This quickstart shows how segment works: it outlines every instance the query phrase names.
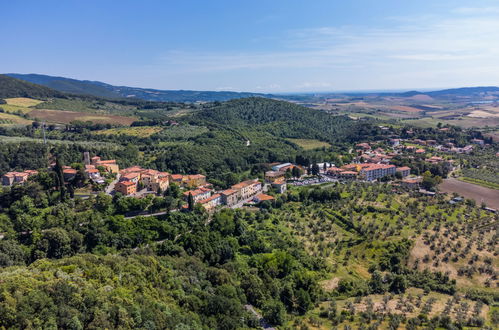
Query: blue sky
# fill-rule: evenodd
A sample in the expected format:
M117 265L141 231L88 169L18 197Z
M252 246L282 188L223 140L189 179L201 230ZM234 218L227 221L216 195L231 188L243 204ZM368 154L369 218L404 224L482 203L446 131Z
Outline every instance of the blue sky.
M164 89L227 90L267 92L292 92L434 88L488 85L499 85L499 1L421 0L416 1L386 0L328 0L254 0L154 1L150 0L20 1L0 0L0 46L0 72L37 73L103 81L112 84Z

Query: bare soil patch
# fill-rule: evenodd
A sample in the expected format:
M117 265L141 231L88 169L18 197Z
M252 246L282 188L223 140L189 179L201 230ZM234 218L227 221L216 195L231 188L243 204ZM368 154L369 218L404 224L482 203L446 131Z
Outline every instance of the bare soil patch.
M475 200L478 203L484 202L487 206L495 209L499 209L499 190L492 189L469 183L465 182L453 178L449 178L442 181L444 182L438 186L439 190L444 192L451 193L455 192L467 198Z

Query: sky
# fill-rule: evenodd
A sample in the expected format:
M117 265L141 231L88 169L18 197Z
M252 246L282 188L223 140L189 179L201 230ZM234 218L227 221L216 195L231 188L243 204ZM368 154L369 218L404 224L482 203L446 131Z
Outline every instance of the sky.
M499 85L499 0L420 0L416 1L386 0L196 0L161 1L145 0L87 0L83 1L29 0L18 1L0 0L0 73L36 73L99 81L117 85L163 89L226 90L276 93L301 92L432 89L471 86Z

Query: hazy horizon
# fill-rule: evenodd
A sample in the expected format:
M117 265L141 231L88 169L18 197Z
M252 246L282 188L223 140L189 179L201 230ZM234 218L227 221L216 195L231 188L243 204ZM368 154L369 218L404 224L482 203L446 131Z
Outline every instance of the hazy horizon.
M4 49L0 54L0 72L31 73L59 76L82 80L94 80L116 85L167 90L237 91L281 94L286 93L331 93L344 92L432 90L463 87L499 85L499 65L496 60L499 54L499 5L492 0L466 1L462 0L422 1L411 3L389 0L373 2L365 0L348 3L320 0L311 2L278 0L270 3L261 0L249 2L215 1L190 1L172 3L160 1L122 1L118 4L92 0L84 2L31 1L1 3L0 9L5 14L1 29Z

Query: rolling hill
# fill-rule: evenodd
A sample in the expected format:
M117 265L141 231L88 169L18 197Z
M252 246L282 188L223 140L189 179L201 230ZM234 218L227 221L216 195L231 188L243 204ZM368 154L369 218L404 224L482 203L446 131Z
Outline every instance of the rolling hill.
M193 102L200 101L206 102L213 101L223 101L254 96L271 96L267 94L263 94L244 92L220 91L204 91L182 90L162 90L121 86L115 86L97 81L80 80L67 78L36 74L23 74L9 73L8 76L51 88L61 92L84 95L90 95L107 98L137 98L149 101Z
M47 87L39 85L29 82L4 75L0 75L0 98L13 98L18 97L39 98L64 97L63 93Z

